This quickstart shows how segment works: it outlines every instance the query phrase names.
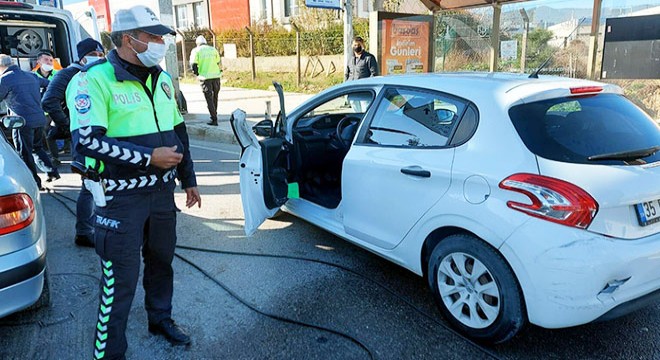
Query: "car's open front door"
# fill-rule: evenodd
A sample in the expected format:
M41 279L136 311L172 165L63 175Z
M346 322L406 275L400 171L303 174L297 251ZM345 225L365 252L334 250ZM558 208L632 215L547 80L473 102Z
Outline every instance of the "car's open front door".
M235 135L242 149L239 163L240 189L245 218L245 233L250 237L267 218L272 217L287 200L288 187L287 178L288 145L285 139L278 134L273 135L260 141L255 135L250 125L247 121L245 112L239 109L232 113L230 120Z

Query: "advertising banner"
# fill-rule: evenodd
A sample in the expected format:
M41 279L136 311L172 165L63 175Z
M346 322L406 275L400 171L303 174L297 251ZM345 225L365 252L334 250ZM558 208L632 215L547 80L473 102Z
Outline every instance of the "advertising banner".
M430 32L431 30L429 21L404 20L400 19L382 19L382 48L380 62L382 75L411 73L418 73L429 72Z

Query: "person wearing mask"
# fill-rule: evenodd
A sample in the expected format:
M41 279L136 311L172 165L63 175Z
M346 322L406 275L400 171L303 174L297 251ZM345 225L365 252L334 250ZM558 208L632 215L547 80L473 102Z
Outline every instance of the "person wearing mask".
M213 126L218 126L218 121L217 114L218 100L221 84L221 77L222 73L221 66L221 59L219 53L215 47L207 45L206 39L201 35L196 38L196 46L191 52L190 61L193 72L197 76L203 91L207 104L210 116L210 120L207 124Z
M35 163L35 157L42 162L47 170L48 182L60 178L58 171L53 166L43 147L43 129L46 119L40 105L41 95L41 89L48 87L48 81L38 77L33 73L21 70L8 55L0 54L0 101L5 100L11 113L23 117L26 121L26 125L19 129L14 129L12 135L15 147L31 172L38 187L43 191L41 180L37 172L37 167Z
M190 345L190 336L172 320L173 273L172 264L176 242L176 205L174 200L175 178L179 179L186 194L186 207L201 206L185 123L178 110L171 78L158 64L164 59L166 48L163 36L176 33L161 23L155 13L145 6L138 5L117 11L113 18L111 38L116 48L107 54L106 59L87 66L72 78L66 93L76 151L85 156L87 166L99 173L105 187L104 196L95 195L95 250L100 257L102 270L99 314L95 323L94 359L123 359L128 345L125 332L143 258L144 264L143 283L149 332L163 336L174 345Z
M70 138L70 128L69 109L66 105L66 90L71 78L85 66L104 58L105 54L102 44L90 37L79 42L76 46L79 60L56 74L50 83L42 99L42 109L49 114L55 125L48 135L53 138ZM77 199L77 207L76 234L74 240L76 245L81 246L94 247L93 234L94 227L93 222L93 213L94 205L92 195L83 183ZM73 160L84 164L84 157L77 154L72 147L72 154Z
M53 53L48 50L41 50L37 56L37 65L34 71L37 76L51 81L58 71L54 69L54 60ZM53 136L52 136L55 130L55 126L53 126L52 120L48 113L46 113L46 125L44 128L44 134L47 147L51 155L53 165L56 167L60 165L59 154L59 149L57 143L57 139ZM37 165L42 168L39 163L37 159ZM45 92L45 88L42 92L42 96Z
M348 61L345 72L345 81L370 77L378 75L378 65L375 57L364 49L364 40L358 36L354 38L352 46L354 56L349 58Z

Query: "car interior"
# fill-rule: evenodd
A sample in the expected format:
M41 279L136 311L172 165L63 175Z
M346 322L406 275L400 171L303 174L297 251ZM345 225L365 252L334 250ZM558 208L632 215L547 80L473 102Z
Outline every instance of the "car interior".
M320 105L297 119L293 129L293 140L295 145L291 154L291 181L298 182L299 186L300 197L324 207L333 209L337 207L341 200L341 183L342 163L349 149L360 123L372 102L374 95L368 91L362 91L356 93L344 94Z

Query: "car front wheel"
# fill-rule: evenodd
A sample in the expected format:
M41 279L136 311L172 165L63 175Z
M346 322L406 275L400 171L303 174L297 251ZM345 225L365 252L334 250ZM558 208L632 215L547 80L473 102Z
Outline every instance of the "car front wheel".
M466 234L451 235L440 242L433 251L428 262L428 276L429 284L444 317L462 333L475 340L490 343L500 343L509 340L523 328L527 321L523 297L513 272L499 253L481 240Z

